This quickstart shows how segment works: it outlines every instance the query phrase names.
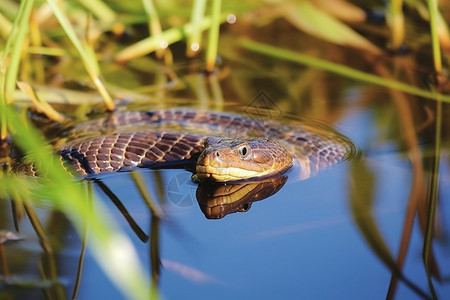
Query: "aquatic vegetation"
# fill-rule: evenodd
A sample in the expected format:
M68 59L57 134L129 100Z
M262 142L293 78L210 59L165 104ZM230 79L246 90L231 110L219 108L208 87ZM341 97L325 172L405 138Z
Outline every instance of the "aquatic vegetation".
M100 205L93 209L89 188L71 180L51 152L52 147L31 124L42 114L57 123L67 124L72 120L83 120L96 113L145 105L158 106L184 105L223 110L231 104L247 104L262 88L277 98L264 108L275 105L278 111L304 114L336 122L359 102L360 107L379 106L374 118L383 132L402 132L390 141L408 152L412 168L411 189L397 259L392 253L373 215L376 180L364 159L352 162L352 171L349 177L350 206L355 222L370 247L393 273L387 298L395 296L397 280L401 280L421 297L430 297L402 272L416 215L423 233L423 262L432 298L437 298L433 283L440 276L439 265L432 248L436 236L442 141L446 139L445 105L450 101L445 63L450 45L445 1L390 1L385 9L373 3L359 6L343 0L297 1L267 1L262 5L253 1L196 0L192 3L180 0L107 1L3 0L0 11L0 138L4 145L13 141L25 153L46 166L45 172L51 180L46 185L9 174L10 160L0 161L5 170L0 175L0 198L14 198L13 213L16 222L25 215L33 225L49 261L49 266L39 282L14 282L18 286L33 285L48 288L48 300L64 297L44 227L34 209L50 201L53 207L67 216L105 271L128 298L146 299L152 282L152 297L158 297L160 223L164 216L164 191L148 191L139 173L132 173L133 180L152 217L149 236L128 218L140 240L151 240L151 280L128 237L108 219L108 210ZM364 89L363 98L354 101L346 99L349 84ZM114 264L119 245L130 254L126 263ZM432 144L425 149L419 144L430 137L421 134L422 126L433 133ZM426 107L424 115L417 117L415 98ZM163 181L156 172L154 179L162 190ZM114 193L101 185L102 191L115 199ZM358 193L358 186L368 186L363 194ZM383 107L385 98L391 99L389 107ZM151 193L157 193L158 199L152 199Z

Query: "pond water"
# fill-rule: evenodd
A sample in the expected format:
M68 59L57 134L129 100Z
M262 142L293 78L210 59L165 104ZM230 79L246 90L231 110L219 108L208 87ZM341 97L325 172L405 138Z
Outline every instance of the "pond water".
M90 182L96 194L94 203L105 203L112 220L122 228L133 242L140 260L156 283L163 299L249 299L384 299L390 293L391 299L433 299L428 279L429 273L438 299L450 298L450 238L449 171L448 104L437 107L436 102L396 93L384 88L367 85L320 71L276 60L245 54L245 62L231 60L224 49L224 69L231 68L218 83L196 72L185 74L186 85L193 88L168 90L145 105L151 107L184 106L242 112L254 106L254 99L261 99L261 90L267 98L263 106L288 114L328 124L349 138L356 145L357 155L322 171L306 180L295 180L296 168L285 174L288 178L279 191L265 199L237 207L241 212L220 214L220 219L197 201L197 185L190 180L191 173L183 169L137 170L154 198L163 206L167 216L160 220L152 216L128 172L121 172ZM66 218L44 206L36 208L39 218L45 229L52 252L45 251L47 244L40 241L26 216L19 220L21 240L0 245L1 271L0 299L58 299L69 298L76 293L76 299L123 299L122 295L103 272ZM432 261L428 272L422 256L425 243L424 234L433 173L438 177L438 202L432 242ZM13 231L12 203L3 199L0 203L0 228ZM433 169L436 137L435 127L439 114L443 115L439 170ZM341 59L355 65L367 63L352 60L356 51L342 52ZM316 41L315 47L333 53L333 46ZM57 278L57 282L47 279L42 268L49 268ZM105 194L107 189L117 197L115 201ZM139 104L131 104L130 109L143 109ZM252 59L258 60L259 66L252 65ZM161 98L171 99L161 105Z
M150 270L155 253L151 251L149 235L157 231L153 241L158 246L161 265L157 266L159 291L167 299L193 298L244 299L250 297L296 299L385 299L393 273L388 259L374 249L386 249L394 259L398 255L411 194L416 192L413 183L414 171L407 150L389 138L377 122L376 113L384 107L351 109L334 124L340 132L345 133L357 146L359 155L320 172L315 176L302 181L289 179L276 194L247 206L244 212L231 213L219 219L211 219L202 212L196 197L197 185L190 180L190 172L178 169L160 170L140 169L139 173L156 198L165 203L167 217L155 223L127 171L101 178L102 185L92 183L98 196L95 200L106 204L113 216L133 241L142 262ZM44 298L42 290L52 291L50 282L38 284L39 266L53 260L63 292L68 296L76 289L80 300L104 297L119 299L121 294L108 280L89 253L84 254L82 243L67 220L58 213L39 208L39 213L55 252L48 258L30 225L25 219L20 222L22 241L6 244L4 252L8 260L9 272L31 286L9 290L7 299ZM412 299L431 298L421 253L424 242L417 216L415 217L403 270L403 277L395 289L395 299ZM437 292L443 299L450 294L450 288L446 281L446 266L450 263L447 220L450 212L445 187L449 178L444 154L440 174L440 199L436 226L440 231L440 238L432 243L437 266L442 273L442 281L433 280ZM9 203L2 201L2 227L11 222ZM106 196L100 186L106 186L121 201L123 208ZM425 156L433 145L426 141L420 146ZM124 208L127 212L134 226L124 216ZM295 169L285 174L289 177L296 174ZM75 288L77 273L80 278L79 285ZM82 268L78 269L80 257L83 257Z

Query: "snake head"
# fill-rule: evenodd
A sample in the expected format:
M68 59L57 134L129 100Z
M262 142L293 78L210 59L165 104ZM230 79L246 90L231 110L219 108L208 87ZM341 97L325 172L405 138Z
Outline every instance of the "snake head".
M238 139L218 137L208 137L205 142L205 147L198 159L196 168L197 178L201 180L208 179L218 182L231 182L257 178L268 177L283 173L292 166L292 157L282 144L266 139Z

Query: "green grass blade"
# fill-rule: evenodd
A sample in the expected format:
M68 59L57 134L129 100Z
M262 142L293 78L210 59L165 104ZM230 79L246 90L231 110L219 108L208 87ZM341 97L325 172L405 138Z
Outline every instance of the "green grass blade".
M22 2L24 1L6 0L2 0L1 3L0 7L0 11L7 19L12 20L16 17L19 7L20 3L18 2Z
M192 34L189 36L187 44L187 56L193 56L201 47L202 33L201 22L204 17L206 5L206 0L195 0L192 8L191 15L190 24L192 24Z
M213 0L212 4L211 13L211 27L209 31L208 42L206 56L206 71L213 72L214 70L217 54L219 35L220 26L221 22L220 18L222 1L220 0Z
M428 9L430 17L430 26L432 45L434 65L435 70L438 74L442 72L442 63L439 39L437 27L438 17L438 12L437 1L433 0L427 0L428 5Z
M179 28L171 28L166 30L161 33L161 36L155 37L150 37L142 40L126 48L121 51L116 55L115 60L122 62L128 61L134 58L142 56L153 52L161 48L161 41L163 41L165 45L170 45L181 40L186 37L190 36L192 32L192 24L188 23L183 26ZM201 30L205 30L211 27L211 20L208 16L202 19L200 26ZM221 15L220 19L221 23L225 21L226 17L225 15Z
M156 57L159 59L163 59L166 47L168 46L161 38L162 28L159 17L158 13L153 2L153 0L142 0L143 2L144 8L146 12L148 17L148 21L147 21L149 28L150 35L156 38L159 38L160 50L159 48L156 52Z
M69 21L65 15L56 2L56 0L47 0L47 2L51 7L58 21L64 30L66 34L76 49L79 54L85 68L94 84L104 100L106 105L109 110L114 110L115 106L113 102L111 97L107 91L100 78L97 63L93 55L90 55L77 36Z
M281 49L277 47L253 41L246 39L242 39L239 43L240 46L246 49L254 52L281 59L325 70L351 79L381 86L386 88L398 90L406 93L425 98L435 100L438 96L443 102L450 103L450 96L441 94L431 91L423 90L408 84L370 74L342 65L320 59L300 53L294 52L289 50Z
M106 274L129 299L149 299L148 275L143 269L136 252L131 242L123 232L115 225L113 220L109 220L106 216L107 208L103 206L101 202L96 202L95 209L89 205L86 194L81 182L74 182L70 176L63 168L59 160L49 150L39 132L29 124L25 123L18 118L15 111L10 107L0 104L0 109L6 112L8 123L13 140L25 153L29 154L33 161L41 166L42 173L47 174L45 184L41 184L33 178L9 176L0 176L0 186L5 187L9 186L14 190L18 185L7 184L12 180L19 182L20 186L24 184L30 187L30 191L36 199L51 201L53 207L63 212L71 221L81 237L86 227L89 232L88 247L98 263Z
M101 0L79 0L79 2L96 16L105 27L111 25L115 21L117 17L115 12Z
M25 35L28 29L28 22L33 4L33 0L29 0L27 1L22 1L19 8L18 15L14 22L13 26L10 31L10 34L7 40L0 63L0 102L4 105L12 102L15 89L15 84L16 82ZM6 110L0 109L0 141L4 141L7 137Z
M405 26L403 10L403 0L391 0L389 2L388 9L386 17L387 24L391 31L391 37L392 45L391 45L394 50L398 50L401 46L404 41L405 31Z
M157 35L161 33L162 32L162 28L160 23L159 18L157 11L153 2L153 0L142 0L144 8L149 18L148 22L149 24L149 32L153 35Z
M5 47L2 60L1 73L5 76L1 88L2 97L6 100L7 103L12 103L13 98L20 61L25 36L28 30L29 19L34 0L27 0L25 1L21 1L18 14ZM9 55L9 65L7 63Z

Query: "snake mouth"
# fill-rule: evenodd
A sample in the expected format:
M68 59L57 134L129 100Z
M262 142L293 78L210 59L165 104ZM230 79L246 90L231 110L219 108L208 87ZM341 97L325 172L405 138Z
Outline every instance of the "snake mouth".
M262 175L256 171L246 170L241 168L231 167L214 167L210 165L203 165L197 164L196 171L197 177L201 179L211 179L217 182L233 182L238 181L245 180L249 178L258 178Z
M197 164L196 169L196 176L201 180L210 180L223 183L230 182L236 183L237 182L259 180L271 177L279 176L287 171L292 167L293 163L291 163L280 169L267 170L263 172L248 170L240 168L227 166L228 167L216 167L208 165Z

